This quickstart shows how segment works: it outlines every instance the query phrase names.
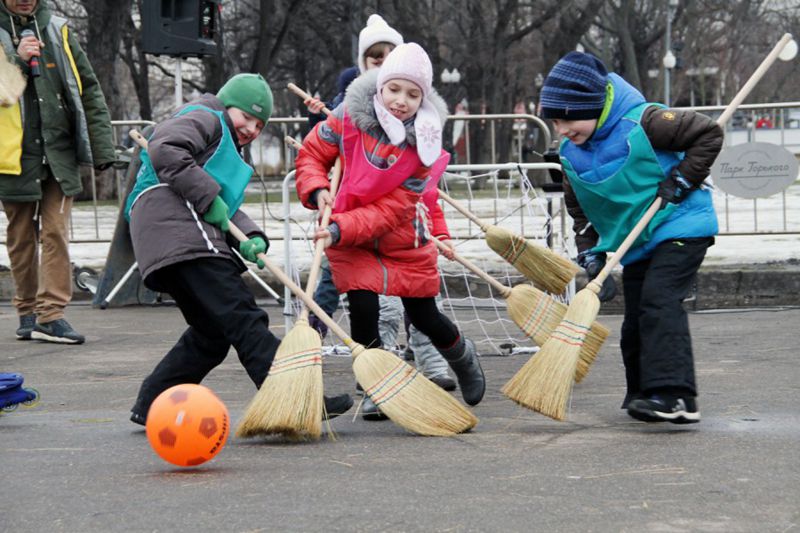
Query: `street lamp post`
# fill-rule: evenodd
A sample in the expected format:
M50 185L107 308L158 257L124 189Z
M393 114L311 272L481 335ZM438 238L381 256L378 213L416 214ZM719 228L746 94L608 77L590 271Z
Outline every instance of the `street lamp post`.
M450 87L454 87L457 89L458 85L461 80L461 75L457 68L453 68L452 71L446 68L442 72L440 76L440 80L445 86L448 93L450 93Z
M671 48L671 22L675 12L679 4L679 0L669 0L667 14L667 20L665 40L665 54L663 58L663 65L665 69L664 76L665 83L664 88L664 104L670 107L670 84L671 70L676 66L676 59Z

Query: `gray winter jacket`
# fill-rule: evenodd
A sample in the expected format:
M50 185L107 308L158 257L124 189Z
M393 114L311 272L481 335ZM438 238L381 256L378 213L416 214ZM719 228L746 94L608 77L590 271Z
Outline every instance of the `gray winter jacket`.
M230 248L238 246L238 241L215 226L205 222L202 217L220 191L220 186L202 167L214 153L222 137L222 126L216 115L204 110L194 110L180 116L174 116L157 125L149 141L148 153L160 182L166 185L150 189L139 196L131 210L130 232L139 269L144 279L157 270L171 264L204 257L223 257L235 261L243 272L246 268ZM266 241L267 237L247 215L239 209L230 219L248 236L261 236ZM201 105L224 112L225 106L213 94L207 94L186 105ZM230 117L225 113L225 121L235 141L236 137Z

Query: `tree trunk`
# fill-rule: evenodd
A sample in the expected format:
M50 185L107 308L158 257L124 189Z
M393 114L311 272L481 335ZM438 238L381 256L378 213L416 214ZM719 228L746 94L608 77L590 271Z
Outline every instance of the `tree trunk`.
M128 68L132 79L139 106L139 117L143 120L152 120L152 106L149 94L149 70L146 55L141 49L141 30L135 26L132 15L127 15L125 21L122 38L123 42L122 60ZM136 0L139 13L142 13L142 0Z
M86 52L106 97L112 119L122 119L125 115L125 106L120 95L115 68L119 53L122 30L125 19L130 13L132 5L132 0L117 0L110 2L103 0L81 0L88 16Z

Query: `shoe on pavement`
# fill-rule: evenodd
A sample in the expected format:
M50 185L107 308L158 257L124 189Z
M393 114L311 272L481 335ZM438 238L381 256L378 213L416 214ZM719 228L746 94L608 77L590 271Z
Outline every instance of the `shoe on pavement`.
M629 406L632 401L641 397L641 393L637 392L636 393L628 392L625 396L622 404L620 408L626 410Z
M408 346L404 349L404 350L402 355L404 360L407 361L414 361L415 359L413 350Z
M19 316L20 321L20 325L16 332L16 336L17 340L31 340L31 335L33 330L36 323L36 316L33 312L28 314Z
M146 417L132 410L130 418L130 421L142 426L146 426Z
M32 339L41 340L49 342L65 344L81 344L85 342L85 337L76 332L68 322L63 318L48 322L35 324L31 336Z
M328 327L315 315L311 314L309 318L309 325L319 333L320 337L324 340L328 332Z
M325 410L323 416L323 420L327 417L328 420L335 418L343 414L351 408L354 404L353 400L349 394L341 394L341 395L330 397L324 396L324 402Z
M361 406L362 418L369 421L381 421L389 419L368 396L365 396Z
M455 380L446 374L441 374L427 378L431 381L446 391L453 391L457 388Z
M683 424L696 423L700 421L700 414L695 397L688 396L677 396L653 394L653 395L638 398L631 401L628 407L628 414L634 418L647 422L661 422L666 421L676 424Z

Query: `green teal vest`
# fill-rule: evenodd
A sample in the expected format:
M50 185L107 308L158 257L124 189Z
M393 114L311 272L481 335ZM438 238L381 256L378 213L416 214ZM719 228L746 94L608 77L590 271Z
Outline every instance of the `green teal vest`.
M198 109L204 110L214 114L218 117L222 127L222 137L215 152L202 167L221 187L220 195L227 205L231 216L237 211L243 202L246 188L253 174L253 168L244 161L239 154L230 131L225 122L223 113L200 105L188 105L174 116L179 116ZM142 150L140 154L141 166L137 175L136 183L126 202L125 211L126 220L130 221L130 212L135 202L143 193L152 188L166 185L159 181L148 154L146 150Z
M594 183L586 181L577 173L567 158L562 158L562 164L571 186L583 211L601 238L592 251L615 251L640 219L655 199L659 182L666 178L663 168L640 123L641 116L646 108L653 104L645 103L633 109L624 116L622 120L631 120L637 123L629 132L627 140L629 147L628 155L620 166L618 171L602 181ZM671 203L658 212L633 244L632 249L649 241L655 228L668 219L677 206ZM676 155L675 164L679 161Z

